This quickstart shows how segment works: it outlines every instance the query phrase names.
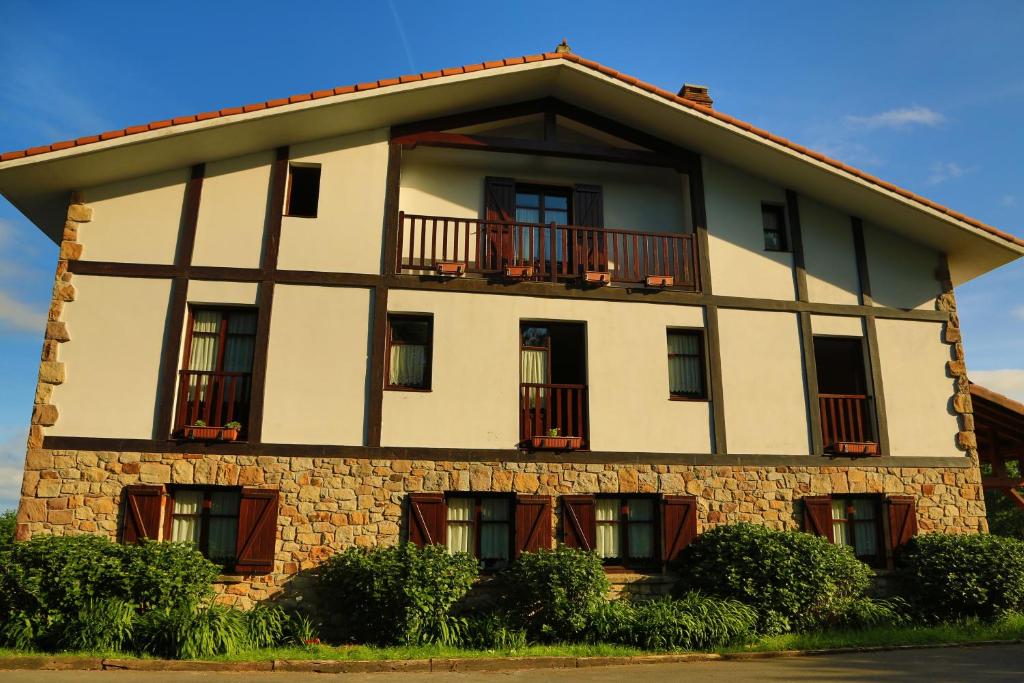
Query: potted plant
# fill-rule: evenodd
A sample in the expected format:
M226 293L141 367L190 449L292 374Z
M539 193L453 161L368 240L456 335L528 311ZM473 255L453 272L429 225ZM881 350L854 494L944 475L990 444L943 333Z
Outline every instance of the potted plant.
M560 428L555 427L548 430L547 435L533 435L530 440L530 445L533 450L576 450L582 447L582 437L576 436L564 436L560 435Z
M225 441L234 441L237 439L242 427L241 423L237 421L231 421L224 425L224 428L222 429L220 438Z
M535 273L535 269L534 265L522 264L516 265L505 265L505 276L510 279L516 279L520 280L532 278Z
M830 449L837 455L879 457L880 454L877 442L835 442Z
M189 440L204 441L212 441L216 440L231 441L235 441L238 437L242 424L236 421L229 422L224 427L214 427L208 426L204 420L197 420L192 424L184 427L184 438Z

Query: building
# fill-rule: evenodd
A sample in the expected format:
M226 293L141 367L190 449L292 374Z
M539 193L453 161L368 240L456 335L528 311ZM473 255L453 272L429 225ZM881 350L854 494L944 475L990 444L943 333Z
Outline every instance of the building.
M560 51L372 82L164 121L1 155L0 190L60 247L29 440L17 534L86 533L193 541L224 568L225 599L243 604L277 595L336 549L412 540L473 552L485 568L499 567L518 553L562 542L599 551L620 582L660 582L665 565L703 528L743 520L823 534L881 569L915 531L981 532L986 528L982 483L953 287L1021 256L1023 241L718 111L700 85L669 93L567 51Z

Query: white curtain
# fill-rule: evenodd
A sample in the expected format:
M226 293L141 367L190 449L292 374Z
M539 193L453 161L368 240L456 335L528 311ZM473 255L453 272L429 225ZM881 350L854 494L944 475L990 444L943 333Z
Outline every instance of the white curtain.
M619 556L620 524L603 522L619 522L619 501L615 499L597 499L595 514L597 523L596 528L596 552L600 558L615 558Z
M509 559L509 552L508 499L482 499L481 504L481 516L482 522L506 522L501 524L491 523L483 524L481 530L481 554L482 558L505 560Z
M681 334L668 334L669 354L683 354L669 356L669 366L670 392L682 394L698 394L703 392L703 380L699 353L700 349L699 339L695 335Z
M184 490L175 493L174 500L171 540L177 542L188 542L198 546L200 538L200 515L203 498L203 493L199 491ZM191 515L188 517L182 517L178 515Z
M630 556L634 558L652 558L654 554L653 524L654 516L654 502L650 499L632 499L628 501L630 522L629 529L629 548ZM636 524L632 522L648 522L645 524Z
M401 344L395 344L391 346L389 368L389 384L393 386L420 387L425 386L426 350L423 345Z
M833 536L834 543L841 545L848 545L846 527L847 523L846 500L832 500Z
M854 541L855 553L859 556L870 556L878 554L876 528L875 524L855 524L854 533ZM862 522L875 520L875 506L874 501L863 499L853 499L854 519Z
M447 546L450 553L456 553L460 552L472 554L472 536L473 500L468 498L453 498L448 501L447 510Z
M212 371L216 369L218 335L221 316L220 312L214 311L196 311L194 315L193 330L189 360L189 370Z
M528 384L542 384L547 383L548 375L548 354L546 350L534 349L521 349L521 372L522 382ZM530 388L528 392L528 405L532 408L544 402L546 389Z

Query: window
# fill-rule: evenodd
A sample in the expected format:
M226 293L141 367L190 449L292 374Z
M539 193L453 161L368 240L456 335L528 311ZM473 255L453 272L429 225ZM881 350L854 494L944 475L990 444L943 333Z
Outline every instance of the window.
M289 190L287 200L286 215L300 217L316 217L317 215L320 186L321 169L319 165L315 166L308 166L291 164L289 168Z
M705 374L703 358L703 341L702 332L697 330L689 330L669 329L667 334L668 338L668 362L670 399L702 399L706 398L705 387Z
M517 184L515 196L515 221L519 223L529 223L566 225L570 223L570 190L566 188L548 187Z
M506 496L465 497L452 495L447 497L446 545L451 553L461 552L466 553L478 559L482 568L492 569L504 566L510 560L512 535L511 531L510 498Z
M843 545L852 547L857 558L870 564L878 564L884 560L880 505L879 499L874 497L848 497L842 498L832 497L832 516L833 540L837 545Z
M823 447L827 450L842 452L845 444L875 444L874 413L873 402L868 390L868 384L864 358L864 343L861 337L827 337L815 336L813 340Z
M428 316L404 315L388 315L388 340L389 350L387 356L387 388L395 390L413 390L428 391L431 387L432 342L432 318Z
M643 498L609 498L599 497L596 501L595 513L596 527L596 552L606 563L627 566L652 563L656 560L656 533L655 500L649 497Z
M784 207L780 205L768 204L762 204L762 214L765 250L770 251L788 251L788 242L786 232Z
M249 414L251 377L258 314L254 308L219 308L193 307L190 312L185 345L184 368L180 373L178 406L176 429L202 421L209 427L222 427L230 422L241 422L244 436Z
M191 543L206 557L215 563L226 566L234 564L236 554L240 498L240 490L232 488L209 488L205 489L181 488L173 491L173 505L170 517L169 541Z

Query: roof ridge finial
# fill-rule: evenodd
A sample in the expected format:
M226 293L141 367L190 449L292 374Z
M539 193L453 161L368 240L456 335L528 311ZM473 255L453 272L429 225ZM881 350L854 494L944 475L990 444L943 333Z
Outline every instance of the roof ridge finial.
M555 51L556 53L563 54L571 53L571 49L567 42L567 41L564 37L559 45L556 46Z

